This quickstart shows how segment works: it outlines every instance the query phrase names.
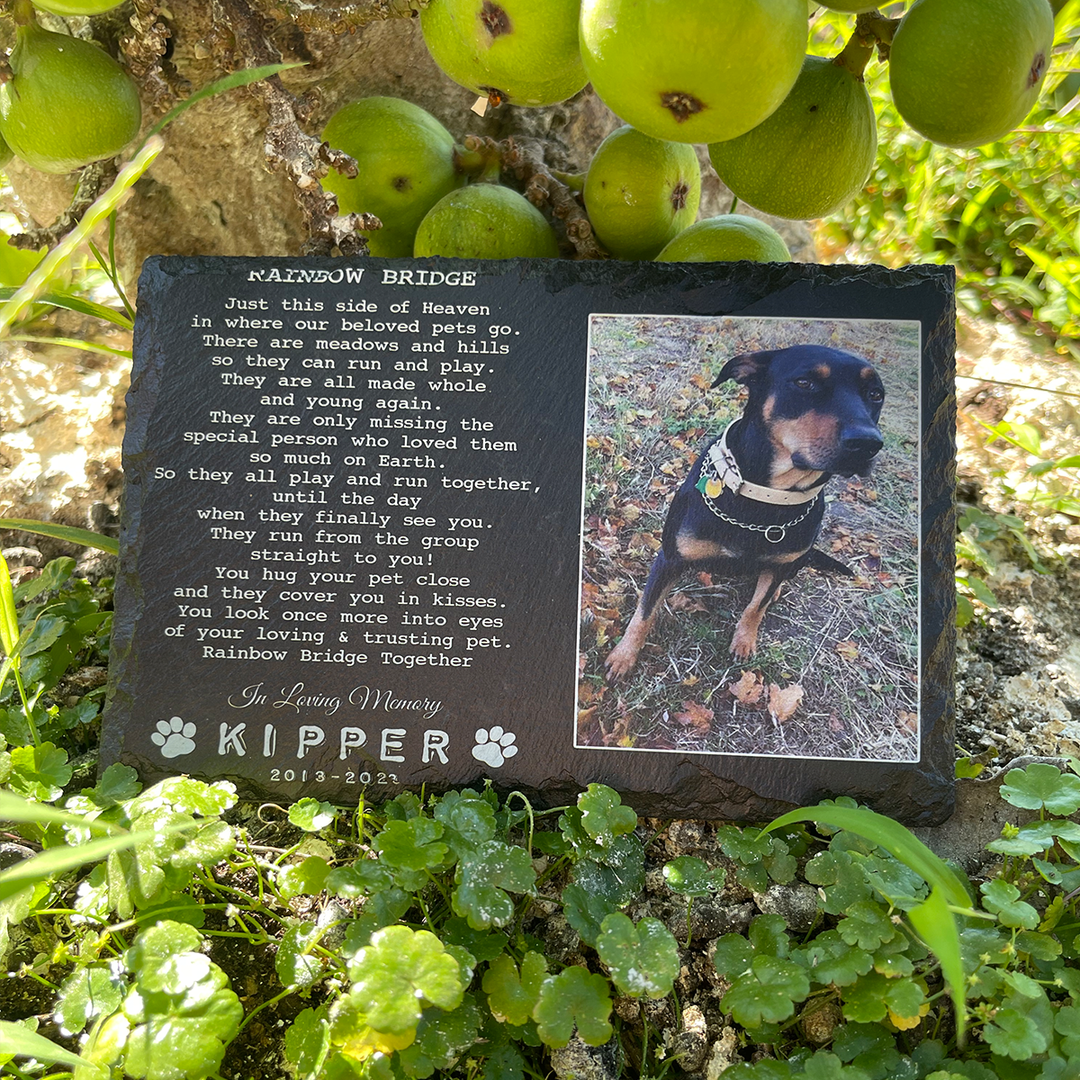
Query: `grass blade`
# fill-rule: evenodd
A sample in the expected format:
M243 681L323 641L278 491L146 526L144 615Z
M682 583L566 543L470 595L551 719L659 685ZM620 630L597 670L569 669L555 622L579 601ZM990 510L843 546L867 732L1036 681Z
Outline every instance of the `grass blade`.
M92 1075L102 1077L106 1074L104 1068L92 1064L41 1035L16 1022L0 1020L0 1054L32 1057L41 1062L62 1064L73 1067L85 1067L92 1070Z
M44 879L57 877L90 862L95 862L114 852L151 838L156 834L145 830L138 833L124 833L90 841L81 845L50 848L5 870L0 873L0 902L28 887Z
M38 297L37 302L97 318L110 322L126 330L133 329L133 321L125 315L101 304L81 298L60 293L45 293ZM19 291L13 287L2 287L0 291L0 301L8 301Z
M907 912L909 919L922 940L937 956L952 998L955 1012L958 1042L963 1045L966 1022L965 991L966 983L959 939L955 918L943 891L935 885L924 902Z
M23 798L7 791L0 791L0 821L38 824L44 827L53 824L67 825L104 833L113 833L117 827L87 817L81 814L75 814L61 810L55 807Z
M91 547L116 556L119 552L119 544L117 540L92 531L70 526L27 519L0 517L0 529L12 529L45 536L70 543Z
M182 113L200 101L225 91L250 84L272 76L288 69L306 65L298 63L274 64L236 71L202 88L175 106L153 125L148 136L153 136L159 133Z

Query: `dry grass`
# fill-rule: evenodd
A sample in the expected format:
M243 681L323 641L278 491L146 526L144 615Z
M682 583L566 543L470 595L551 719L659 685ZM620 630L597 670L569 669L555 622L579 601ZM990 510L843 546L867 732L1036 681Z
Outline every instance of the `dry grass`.
M918 326L910 323L790 319L678 318L669 316L594 316L590 353L590 390L582 617L579 745L689 752L902 761L918 758ZM732 631L754 583L688 575L669 599L629 679L615 689L603 683L603 661L628 621L659 542L667 506L702 446L741 411L741 400L723 388L709 389L715 373L734 354L800 343L826 344L861 354L877 364L888 394L880 423L886 442L870 479L834 479L828 490L830 504L818 546L856 571L854 580L803 570L773 605L763 624L758 654L747 664L734 664L727 649ZM802 686L803 699L787 721L776 720L767 707L767 691L758 703L742 704L727 689L748 669L767 686Z

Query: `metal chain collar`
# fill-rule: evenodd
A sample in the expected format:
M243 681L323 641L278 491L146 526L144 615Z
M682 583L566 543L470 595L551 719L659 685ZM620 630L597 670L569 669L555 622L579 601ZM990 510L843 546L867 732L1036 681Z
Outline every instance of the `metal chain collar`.
M803 513L797 517L783 524L764 525L756 523L747 523L731 517L718 509L713 500L706 491L701 490L701 494L706 505L715 516L727 523L747 530L762 533L767 541L776 544L782 542L786 536L787 529L799 524L811 514L821 495L820 490Z

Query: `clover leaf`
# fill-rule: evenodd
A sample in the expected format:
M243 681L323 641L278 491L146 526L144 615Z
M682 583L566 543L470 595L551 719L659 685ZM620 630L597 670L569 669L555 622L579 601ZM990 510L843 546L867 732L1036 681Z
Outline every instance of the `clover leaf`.
M538 1002L532 1013L541 1039L548 1047L561 1048L568 1044L576 1025L579 1036L587 1045L598 1046L608 1041L613 1031L609 1019L612 1007L608 981L599 975L590 973L582 967L572 966L557 975L548 977L542 984Z
M513 918L514 907L507 891L527 893L535 886L536 875L528 852L522 848L490 839L462 858L458 865L456 877L458 884L452 895L452 905L455 913L465 918L473 929L483 929L504 926Z
M317 1009L306 1008L298 1015L285 1034L285 1058L294 1068L297 1076L314 1076L318 1074L326 1060L330 1049L330 1030L325 1005Z
M873 959L870 953L846 942L836 930L828 930L818 935L804 949L792 954L792 958L803 964L808 970L814 982L824 985L845 986L853 984L859 976L867 974L873 965Z
M163 921L143 932L126 954L126 961L136 975L136 982L123 1003L123 1016L129 1025L123 1047L124 1067L131 1076L151 1080L201 1080L217 1071L227 1045L237 1033L243 1010L235 993L228 986L228 975L198 950L203 940L198 931L186 924Z
M618 836L630 833L637 827L637 816L633 809L623 805L617 792L605 785L593 783L578 797L577 804L582 813L581 824L590 837L601 846L607 846Z
M839 922L837 929L841 936L849 945L853 945L865 950L875 950L882 944L891 940L900 932L890 919L888 913L882 905L874 901L864 900L851 905L845 918Z
M493 838L496 830L495 810L485 799L470 790L459 792L450 792L440 799L434 808L434 817L448 829L447 839L459 858L469 849L477 846Z
M810 986L806 971L800 965L779 957L757 954L751 961L750 969L734 979L731 987L721 1000L721 1007L730 1012L737 1022L745 1027L756 1028L765 1023L778 1023L793 1015L795 1004L806 999Z
M678 894L692 898L703 897L722 890L725 880L725 872L722 868L712 869L701 859L691 856L681 856L663 865L663 876L669 887Z
M482 988L488 996L488 1004L493 1016L500 1022L520 1026L527 1022L539 1000L541 987L548 970L544 956L530 950L523 956L520 972L510 956L503 953L492 961L482 981Z
M422 871L437 867L446 859L449 849L446 844L438 842L444 831L442 823L429 818L416 817L406 820L389 820L384 830L374 839L372 847L381 854L386 864L403 870Z
M1080 809L1080 777L1061 773L1055 766L1036 762L1024 769L1013 769L1008 772L1000 788L1000 796L1013 805L1024 809L1043 810L1066 818Z
M467 995L461 1006L448 1013L429 1009L425 1011L416 1030L415 1041L399 1052L398 1059L406 1076L424 1080L439 1070L450 1070L463 1053L475 1044L482 1018L475 1003Z
M994 1053L1019 1061L1026 1061L1035 1055L1045 1052L1051 1043L1054 1020L1053 1011L1044 993L1034 998L1013 992L1004 999L1003 1006L995 1012L992 1022L983 1027L983 1037Z
M307 796L290 806L288 813L288 819L290 823L306 832L316 832L331 825L337 816L337 810L333 805Z
M660 921L654 918L644 918L636 925L623 913L614 913L604 919L595 945L600 958L610 971L616 987L623 993L631 997L647 996L651 998L665 997L670 992L680 968L678 948L674 937Z
M465 989L458 964L435 935L427 931L414 931L404 925L384 927L372 935L370 945L360 950L349 965L349 974L354 983L350 995L373 1029L383 1033L402 1034L416 1026L422 1013L422 1003L426 1001L445 1010L454 1009L461 1003Z
M279 945L275 959L275 969L283 986L303 989L311 985L323 971L324 963L320 957L311 954L310 950L321 936L322 932L314 923L307 922L291 927L285 932Z
M562 892L563 913L569 924L579 935L586 944L595 947L596 940L599 935L603 921L617 910L619 905L603 893L589 890L571 882Z
M1014 885L1000 879L984 882L980 887L984 900L984 907L996 915L1002 926L1032 930L1039 925L1039 912L1031 905L1019 899L1021 893Z

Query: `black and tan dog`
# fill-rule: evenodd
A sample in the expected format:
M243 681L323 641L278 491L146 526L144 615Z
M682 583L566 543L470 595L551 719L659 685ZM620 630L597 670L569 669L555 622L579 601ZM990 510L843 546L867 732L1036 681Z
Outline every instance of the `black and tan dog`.
M865 475L883 443L877 422L885 395L881 379L869 361L832 348L806 345L737 356L726 363L713 385L733 379L749 387L744 414L704 450L673 499L663 530L662 547L652 566L642 597L623 638L605 661L609 680L619 680L633 668L660 605L681 574L690 568L730 577L756 577L756 588L737 625L729 651L742 661L755 654L760 623L783 583L807 564L851 575L851 570L814 548L824 513L823 489L832 474Z

